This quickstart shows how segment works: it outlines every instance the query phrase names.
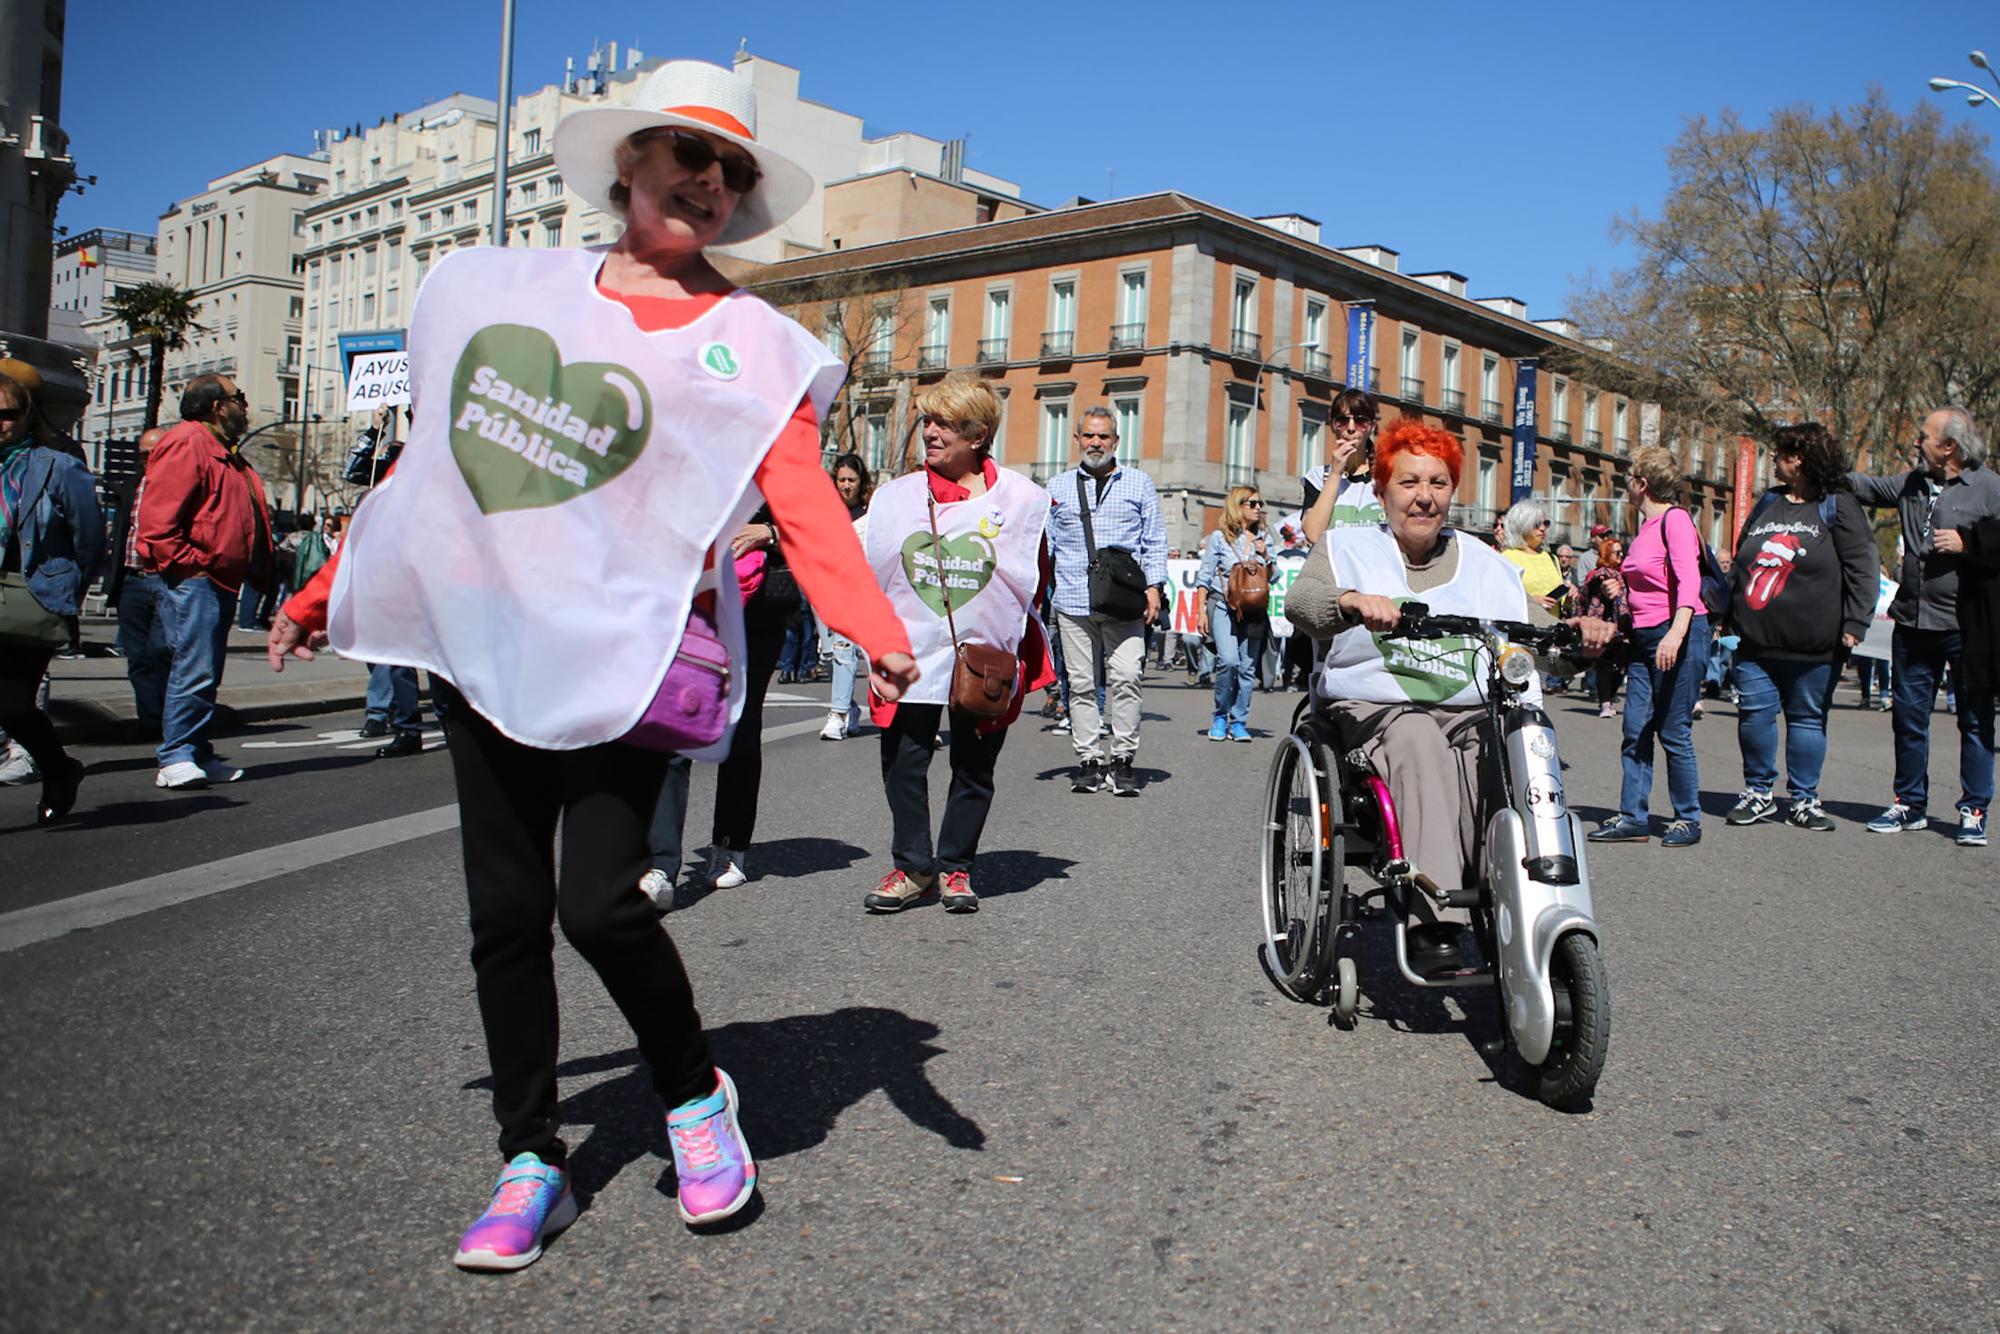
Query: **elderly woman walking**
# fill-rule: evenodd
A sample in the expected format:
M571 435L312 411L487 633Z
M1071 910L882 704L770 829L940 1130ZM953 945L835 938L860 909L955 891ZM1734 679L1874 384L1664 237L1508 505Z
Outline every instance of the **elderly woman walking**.
M1563 609L1567 587L1560 565L1546 544L1550 522L1544 507L1537 501L1526 499L1515 503L1503 515L1500 555L1518 569L1528 595L1552 615Z
M428 669L437 681L457 784L477 988L505 1165L487 1210L462 1237L454 1261L464 1269L519 1270L576 1217L558 1114L554 924L594 969L631 1028L663 1108L682 1218L693 1226L728 1218L752 1198L758 1173L738 1123L736 1087L712 1062L685 967L639 884L648 867L648 828L674 751L719 760L744 701L742 610L729 546L762 499L791 550L794 575L836 627L870 649L877 691L892 699L918 676L899 624L869 578L845 511L819 463L817 420L840 383L840 367L805 330L726 280L703 252L767 233L810 199L811 176L757 141L755 91L724 68L681 60L657 68L630 106L576 109L557 127L555 157L567 188L627 225L610 250L458 250L433 269L415 308L409 344L416 419L397 471L361 505L336 561L282 611L270 635L272 664L307 653L320 626L345 656Z

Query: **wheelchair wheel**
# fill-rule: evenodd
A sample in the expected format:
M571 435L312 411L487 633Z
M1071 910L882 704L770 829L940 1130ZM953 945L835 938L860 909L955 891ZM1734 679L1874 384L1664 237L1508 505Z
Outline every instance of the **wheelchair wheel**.
M1550 959L1550 976L1556 1007L1555 1035L1548 1057L1533 1071L1538 1099L1557 1110L1574 1111L1587 1107L1601 1075L1609 1044L1610 996L1595 942L1582 932L1572 931L1557 940Z
M1334 938L1335 898L1331 879L1337 879L1343 851L1336 817L1338 795L1330 789L1319 746L1296 733L1284 737L1273 761L1268 789L1261 861L1261 901L1264 930L1263 952L1266 966L1282 990L1295 999L1310 1003L1317 1001L1331 967Z
M1356 962L1350 957L1340 956L1335 961L1334 993L1333 1008L1336 1018L1343 1024L1351 1023L1358 1009L1358 976Z

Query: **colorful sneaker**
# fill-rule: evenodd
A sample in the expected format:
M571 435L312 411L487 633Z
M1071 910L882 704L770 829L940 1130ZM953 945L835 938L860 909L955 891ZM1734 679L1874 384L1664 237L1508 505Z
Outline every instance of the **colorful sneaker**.
M1230 741L1248 743L1253 741L1253 737L1246 725L1242 723L1230 723L1227 734Z
M683 1220L691 1226L713 1223L734 1215L747 1203L756 1187L757 1169L737 1121L738 1095L732 1080L718 1067L716 1090L705 1098L680 1105L667 1114L666 1125L676 1173L678 1205Z
M1777 814L1777 804L1770 793L1746 790L1740 795L1738 803L1727 813L1726 823L1732 826L1748 826L1773 817Z
M946 911L958 913L977 912L979 901L970 884L969 872L962 870L946 871L942 877L941 902Z
M1217 717L1213 721L1207 735L1209 740L1219 742L1226 741L1228 737L1228 724L1224 718Z
M1669 848L1686 847L1699 843L1701 836L1700 826L1692 821L1676 819L1668 824L1660 839L1660 846Z
M1606 719L1618 717L1619 713L1618 707L1613 703L1608 701L1601 704L1597 716Z
M1832 832L1835 828L1835 822L1825 813L1818 799L1794 800L1785 820L1794 827L1817 832Z
M1926 813L1901 802L1894 802L1865 826L1868 831L1878 833L1892 833L1922 831L1928 827L1928 818Z
M463 1270L510 1271L523 1268L541 1257L544 1242L572 1224L578 1212L565 1169L546 1165L535 1153L523 1152L510 1161L501 1174L488 1209L463 1235L453 1262Z
M885 876L877 889L866 896L863 904L870 912L881 913L898 912L936 897L935 877L926 876L921 881L896 868Z
M1985 821L1986 809L1965 804L1957 808L1959 819L1955 842L1960 847L1985 847L1988 843Z

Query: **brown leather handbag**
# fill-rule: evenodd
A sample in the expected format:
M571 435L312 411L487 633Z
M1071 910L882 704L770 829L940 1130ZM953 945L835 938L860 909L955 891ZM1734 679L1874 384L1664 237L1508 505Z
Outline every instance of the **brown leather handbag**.
M1003 718L1011 708L1019 675L1019 656L1004 649L958 640L936 518L936 504L926 481L926 494L933 547L948 624L954 648L954 665L949 694L950 710L978 722Z
M1232 612L1242 615L1266 612L1270 598L1270 565L1260 560L1241 560L1231 567L1225 593L1226 604Z

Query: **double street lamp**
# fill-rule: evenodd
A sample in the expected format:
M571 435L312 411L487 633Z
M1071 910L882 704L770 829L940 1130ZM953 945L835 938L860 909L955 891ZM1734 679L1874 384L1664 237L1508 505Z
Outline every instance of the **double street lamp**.
M1977 107L1983 103L2000 111L2000 99L1983 88L1969 82L1941 77L1932 77L1927 84L1932 91L1962 90L1966 92L1968 105ZM1984 52L1979 50L1969 52L1969 59L1975 68L1985 71L1990 79L1994 80L1996 89L2000 89L2000 75L1996 75Z

